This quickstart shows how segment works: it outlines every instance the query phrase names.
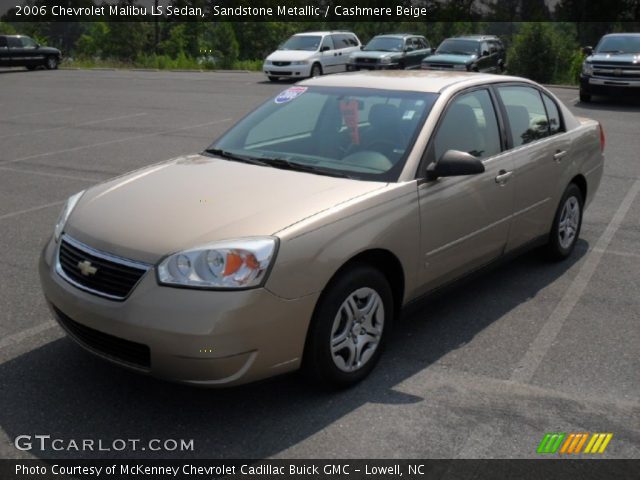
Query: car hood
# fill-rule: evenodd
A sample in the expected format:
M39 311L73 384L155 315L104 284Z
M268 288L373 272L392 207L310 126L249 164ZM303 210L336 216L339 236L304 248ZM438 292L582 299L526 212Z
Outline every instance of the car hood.
M604 62L609 63L632 64L640 64L640 52L636 53L620 54L599 54L597 53L590 56L587 59L588 62Z
M277 50L269 55L266 60L275 61L301 61L310 59L317 52L313 51L291 50Z
M253 165L200 155L190 155L152 166L125 175L88 189L75 207L65 227L65 232L74 238L94 248L119 256L154 264L167 254L213 241L251 236L273 235L291 225L354 198L385 187L385 183L361 181Z
M443 54L435 54L426 58L422 63L437 63L460 64L466 64L471 62L477 57L474 55L465 55Z
M367 58L380 59L384 57L390 57L399 56L402 52L397 52L375 51L367 51L361 50L363 51L357 51L352 54L353 57L362 58Z

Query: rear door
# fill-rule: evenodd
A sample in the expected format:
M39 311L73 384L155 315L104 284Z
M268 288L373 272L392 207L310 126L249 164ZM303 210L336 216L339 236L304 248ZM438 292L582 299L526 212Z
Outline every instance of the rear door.
M9 58L8 63L9 66L20 66L25 64L25 60L24 51L22 44L19 38L15 37L7 37L8 53Z
M551 98L533 86L518 84L506 84L495 87L505 112L507 129L510 136L511 155L513 159L515 168L513 182L515 188L514 205L514 214L509 241L508 249L515 248L548 233L556 207L560 179L570 152L571 140L564 132L564 125L557 106Z
M7 66L9 66L9 53L7 41L7 37L3 36L0 36L0 67Z
M335 34L331 35L334 45L336 56L336 71L345 71L351 53L358 50L356 41L353 35L348 34Z

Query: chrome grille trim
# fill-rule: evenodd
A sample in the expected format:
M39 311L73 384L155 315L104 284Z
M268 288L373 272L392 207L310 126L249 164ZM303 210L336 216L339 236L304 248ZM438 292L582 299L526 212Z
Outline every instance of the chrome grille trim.
M92 294L112 300L121 301L125 300L152 267L152 265L128 259L97 250L65 234L59 240L56 250L55 259L55 270L58 275L66 281L77 288ZM61 249L63 242L88 255L105 261L111 263L115 270L119 266L140 270L141 272L138 278L131 285L128 291L125 295L116 295L93 288L83 284L76 280L66 273L60 261ZM111 280L106 280L106 282L111 282ZM132 275L128 273L124 275Z

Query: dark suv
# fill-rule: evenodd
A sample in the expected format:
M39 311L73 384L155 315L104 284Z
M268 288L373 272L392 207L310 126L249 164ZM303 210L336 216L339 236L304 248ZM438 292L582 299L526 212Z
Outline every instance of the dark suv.
M422 61L421 69L436 70L457 70L494 73L502 73L506 65L506 51L500 39L492 35L472 35L446 39L440 45L434 54Z
M582 102L589 102L592 95L597 94L605 95L617 93L628 94L640 94L640 33L617 33L603 36L595 48L586 47L582 50L588 55L583 64L580 79L580 92L579 97Z
M28 36L18 35L0 35L0 67L4 67L23 66L30 70L43 66L50 70L58 68L62 56L60 50L54 48L42 46Z
M386 34L373 37L366 45L362 47L360 52L351 53L347 66L347 70L374 69L393 69L420 68L421 61L431 54L433 50L425 37L411 34Z

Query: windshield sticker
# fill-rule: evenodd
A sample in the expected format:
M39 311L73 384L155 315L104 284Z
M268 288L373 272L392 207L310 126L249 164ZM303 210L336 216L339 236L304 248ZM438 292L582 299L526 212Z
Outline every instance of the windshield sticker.
M353 145L360 145L359 128L359 114L358 110L359 106L357 100L342 100L340 103L340 110L345 124L349 130L351 135L351 140Z
M289 88L278 95L275 99L275 104L281 104L289 102L293 100L304 93L307 89L307 87L294 86Z

